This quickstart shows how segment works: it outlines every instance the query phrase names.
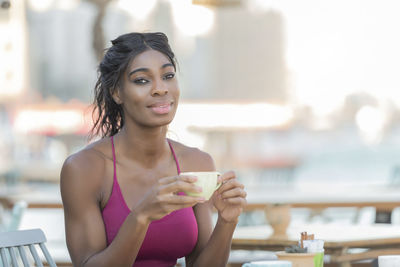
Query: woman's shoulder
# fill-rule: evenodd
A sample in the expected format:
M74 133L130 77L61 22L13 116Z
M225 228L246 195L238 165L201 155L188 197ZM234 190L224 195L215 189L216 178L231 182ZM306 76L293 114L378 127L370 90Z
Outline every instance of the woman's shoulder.
M111 145L108 138L104 138L106 139L101 139L90 144L73 154L68 157L65 161L63 165L61 174L65 174L68 176L72 175L75 176L84 176L86 177L97 176L103 172L106 165L106 161L111 160L112 162L112 158Z
M192 147L170 139L170 141L174 149L182 168L182 172L189 171L210 171L215 169L215 165L212 156L208 153L196 147Z
M99 164L104 163L105 160L110 159L112 160L111 144L108 138L104 138L89 144L85 147L75 153L71 155L66 159L66 163L73 164L84 165L88 163L95 164Z
M61 170L60 183L61 193L64 205L68 210L68 207L76 207L76 202L93 201L100 203L104 194L106 185L111 185L106 183L107 174L109 174L110 170L108 166L110 166L109 159L111 153L111 162L112 160L111 144L107 138L95 142L88 145L77 152L69 156L65 161ZM107 151L107 142L109 146Z

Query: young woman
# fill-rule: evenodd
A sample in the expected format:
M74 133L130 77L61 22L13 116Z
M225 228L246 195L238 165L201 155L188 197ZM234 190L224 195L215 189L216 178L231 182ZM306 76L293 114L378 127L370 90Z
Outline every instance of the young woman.
M167 37L162 33L128 33L112 41L112 45L107 51L99 67L99 77L95 87L96 117L92 135L100 134L102 138L66 159L61 172L61 190L65 213L66 236L68 248L74 266L174 266L178 258L185 257L187 266L225 266L229 255L232 236L245 202L246 193L242 184L237 181L233 171L222 174L219 181L223 183L208 202L202 198L185 195L183 191L202 191L193 183L197 177L179 175L181 171L214 171L215 167L212 159L207 153L165 138L169 123L173 120L179 100L179 86L175 75L176 67L175 57L169 46ZM213 206L218 212L218 219L214 229L211 218Z

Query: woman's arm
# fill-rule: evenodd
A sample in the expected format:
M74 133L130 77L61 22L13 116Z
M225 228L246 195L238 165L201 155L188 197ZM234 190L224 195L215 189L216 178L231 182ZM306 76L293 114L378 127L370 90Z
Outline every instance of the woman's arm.
M212 204L210 202L203 204L197 204L194 210L197 220L199 229L198 234L198 242L192 253L186 257L186 266L226 266L230 251L232 236L237 223L229 223L225 222L219 218L218 219L213 231L211 218L212 210Z
M226 266L230 251L232 238L239 216L246 201L245 199L246 195L242 185L236 179L234 172L228 172L222 175L222 180L223 184L214 194L210 201L195 206L194 210L198 225L198 241L195 248L190 255L186 256L186 262L187 266ZM198 166L200 171L214 171L215 167L212 158L207 154L203 152L197 154L196 166ZM212 229L212 215L213 205L218 209L218 219L214 229Z
M67 159L61 171L61 191L64 208L67 245L74 266L132 266L145 235L148 226L147 222L142 220L132 213L127 217L111 245L107 247L105 229L100 208L100 200L102 181L104 174L104 159L96 155L90 155L90 152L84 152L81 154L77 154Z

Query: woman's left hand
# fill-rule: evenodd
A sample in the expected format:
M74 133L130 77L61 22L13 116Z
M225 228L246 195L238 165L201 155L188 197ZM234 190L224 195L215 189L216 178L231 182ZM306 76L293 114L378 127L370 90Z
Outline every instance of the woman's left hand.
M218 211L219 218L229 223L237 223L238 218L247 202L246 197L247 194L244 189L244 185L237 181L235 173L232 170L223 174L219 178L219 182L223 184L215 191L212 199L215 207Z

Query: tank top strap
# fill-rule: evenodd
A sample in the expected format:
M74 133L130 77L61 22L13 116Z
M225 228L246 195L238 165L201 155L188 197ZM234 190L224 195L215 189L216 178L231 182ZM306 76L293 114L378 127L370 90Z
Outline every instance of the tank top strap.
M113 177L114 181L115 181L117 176L116 175L116 160L115 149L113 136L110 137L112 146L113 163L114 172Z
M168 143L174 158L174 161L175 159L178 174L178 176L181 172L178 160L175 152L171 143L169 139L167 139L167 141Z

